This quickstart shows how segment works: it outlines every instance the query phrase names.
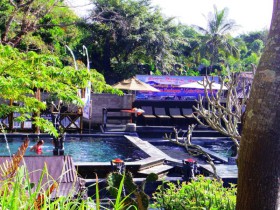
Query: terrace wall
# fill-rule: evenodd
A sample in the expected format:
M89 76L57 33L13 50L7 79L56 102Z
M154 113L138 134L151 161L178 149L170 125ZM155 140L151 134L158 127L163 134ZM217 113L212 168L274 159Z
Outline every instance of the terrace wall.
M102 122L102 112L103 108L112 108L123 109L132 108L132 104L134 99L134 95L130 94L126 94L122 96L120 96L113 94L92 94L92 121L90 121L94 124L101 124ZM88 121L86 120L84 119L84 121Z

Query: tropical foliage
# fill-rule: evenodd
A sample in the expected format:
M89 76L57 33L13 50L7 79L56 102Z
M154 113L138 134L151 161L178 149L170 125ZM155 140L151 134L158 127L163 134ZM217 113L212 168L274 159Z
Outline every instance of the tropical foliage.
M21 1L7 0L1 0L0 5L1 20L0 18L1 40L2 44L15 46L22 51L35 51L39 53L51 53L58 56L64 64L72 64L72 60L65 50L65 44L74 50L76 56L85 63L86 61L81 52L82 44L88 47L92 68L103 74L107 82L111 84L137 74L161 74L182 75L219 74L228 67L233 71L251 70L251 64L257 65L266 40L267 31L253 32L235 37L231 35L238 26L235 21L228 18L229 12L227 8L219 10L214 6L214 10L206 17L207 27L195 26L189 26L179 23L172 17L165 17L161 12L160 8L151 5L151 0L113 0L109 1L99 0L92 0L94 6L87 20L81 20L60 0L43 1L39 0L25 0Z
M220 11L214 6L214 12L209 14L207 21L207 29L199 26L194 26L198 31L202 33L200 45L200 53L202 53L202 57L207 59L210 61L210 65L218 64L223 61L231 55L234 57L239 57L239 52L234 41L230 35L230 34L237 26L235 21L227 19L228 12L229 11L225 8Z
M192 75L206 74L210 73L219 74L228 67L233 71L250 70L250 64L252 63L256 65L262 51L266 33L258 32L262 35L246 35L235 38L230 35L239 27L234 20L228 19L228 10L225 8L219 11L214 5L214 11L210 13L207 19L207 29L200 26L188 26L181 24L176 24L175 18L167 18L162 14L160 9L153 7L148 0L143 0L135 1L129 0L117 1L119 0L107 1L97 0L93 2L96 6L92 11L91 17L92 21L83 25L83 30L87 32L85 37L81 42L86 42L90 49L91 57L94 58L93 65L97 70L103 73L107 81L111 83L130 77L136 74L151 74Z
M143 181L141 185L140 184L136 184L133 179L132 173L126 171L126 173L122 174L118 172L113 172L109 174L108 173L107 180L108 186L107 188L109 192L113 197L117 199L121 199L121 197L123 202L124 200L124 205L129 206L134 206L138 208L134 208L140 210L144 210L148 209L149 205L149 197L145 192L145 186L147 182L154 182L158 179L158 175L153 173L149 174L145 180ZM121 186L123 190L119 191Z
M48 93L53 96L58 100L61 100L65 103L71 103L81 107L83 103L81 99L78 95L78 89L87 87L89 79L94 85L94 89L96 92L109 91L112 89L105 83L103 76L93 70L89 72L86 68L77 70L69 66L63 66L60 60L56 56L45 54L40 54L30 51L27 53L23 53L18 50L7 45L7 46L0 45L0 97L2 100L0 107L0 117L4 117L13 112L21 113L17 120L20 121L24 121L33 117L32 114L37 113L47 108L47 103L34 96L38 91ZM34 116L35 124L51 134L57 135L57 132L49 122Z
M231 33L237 25L234 21L227 18L227 9L218 10L215 6L207 21L207 28L177 24L174 17L165 17L158 8L151 6L151 0L91 0L95 5L91 12L90 21L84 21L78 18L66 5L63 0L0 0L0 96L1 100L0 109L0 118L5 117L14 112L20 113L16 120L23 121L33 118L35 125L54 136L58 135L51 123L34 115L47 108L48 104L38 98L39 92L47 93L56 100L82 107L83 103L77 93L80 88L85 88L91 80L94 92L114 91L110 86L106 85L104 77L100 73L104 74L106 81L112 83L136 74L163 74L182 75L219 74L227 68L233 71L249 71L251 65L257 65L266 43L267 31L258 31L233 37ZM1 168L1 194L0 201L2 209L39 209L43 207L49 209L84 209L99 208L99 197L96 206L92 200L72 200L62 197L54 201L48 198L51 190L56 187L55 183L47 192L39 193L40 185L34 192L24 169L18 166L28 145L26 141L18 153L12 158L13 166L8 163ZM172 183L164 183L154 195L155 202L154 206L167 209L202 208L225 209L235 209L235 188L223 188L222 182L208 180L201 177L196 181L176 185ZM122 197L122 189L130 186L136 198L141 196L146 201L145 206L147 208L147 197L134 185L126 186L126 178L119 175L117 187L111 183L117 193L114 209L124 209L131 198L127 196ZM80 50L82 45L87 45L94 70L89 71L82 62L78 70L69 65L74 61L66 54L65 45L75 48L75 53L81 60L85 61ZM253 186L250 194L253 199L246 199L255 203L255 190ZM140 202L131 202L129 207L135 208ZM267 200L263 193L259 190L260 197ZM265 178L266 187L272 189ZM279 35L275 33L275 40ZM252 181L247 183L261 183ZM247 196L238 196L243 199ZM275 63L271 61L268 65Z
M176 184L171 182L167 182L157 188L157 191L153 195L154 202L153 207L158 208L162 208L168 210L174 209L178 210L191 209L210 209L231 210L235 210L236 200L236 187L232 186L228 188L223 187L223 183L221 181L208 179L200 175L197 179L187 183L185 181L181 184Z
M40 0L25 0L21 1L7 0L0 0L1 16L0 22L1 34L1 44L8 44L26 51L30 50L44 53L49 52L57 54L63 54L64 45L67 44L72 47L80 41L78 39L80 32L74 24L79 19L61 0L52 0L48 1Z
M125 74L127 77L132 76L138 73L146 74L157 69L168 73L172 70L172 66L176 63L174 53L178 44L185 43L184 38L179 36L178 30L177 26L173 23L173 18L164 18L158 9L151 9L150 2L147 0L134 1L130 0L121 1L117 0L110 1L96 0L94 2L96 6L92 13L92 22L85 25L88 35L83 41L87 43L86 46L91 45L90 50L92 55L95 59L93 65L105 75L106 79L111 82ZM148 72L143 66L148 65Z
M109 1L99 0L94 0L95 7L91 11L90 21L81 21L62 1L54 0L49 1L35 0L24 1L2 0L0 4L0 26L1 32L0 61L1 97L3 101L0 108L1 117L7 117L9 113L16 112L21 113L17 120L22 121L32 118L34 114L46 109L47 105L34 97L39 91L47 92L66 103L73 103L79 106L83 105L76 93L78 89L84 87L88 84L86 80L92 80L93 92L106 92L120 93L106 85L106 82L112 84L123 79L139 74L157 74L186 75L221 74L227 69L234 71L251 70L251 64L257 65L266 41L266 31L244 34L234 38L230 34L236 26L235 22L227 18L228 9L219 10L214 6L214 12L209 14L207 28L188 26L176 23L174 18L168 18L164 16L159 8L152 6L150 0L113 0ZM73 65L73 60L66 51L65 44L73 49L76 57L82 62L78 62L79 71L69 66ZM96 69L88 72L84 65L87 61L81 50L85 44L88 49L92 68ZM47 129L51 133L55 133L48 124L50 123L39 118L34 118L37 126ZM8 100L12 102L9 107Z

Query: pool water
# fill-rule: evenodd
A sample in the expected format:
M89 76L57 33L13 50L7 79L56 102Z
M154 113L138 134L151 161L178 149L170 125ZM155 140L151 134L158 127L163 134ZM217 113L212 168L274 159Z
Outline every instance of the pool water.
M192 141L192 144L200 145L200 146L208 149L213 152L217 153L225 157L231 157L233 153L233 148L234 144L232 140L229 139L231 138L221 138L219 139L212 139L196 140L196 139ZM188 158L189 156L185 148L181 146L179 146L171 142L167 141L155 141L154 139L151 143L158 148L171 157L177 159L182 160Z
M87 138L72 138L66 139L64 146L64 155L71 155L75 162L109 162L115 158L119 158L127 162L135 161L143 159L148 157L148 155L138 148L130 143L127 139L121 137L99 138L85 137ZM47 156L53 156L53 150L52 139L48 139L44 138L43 153L42 155ZM16 153L22 142L22 139L14 139L9 141L9 146L12 154ZM0 143L3 146L0 146L0 156L8 156L9 154L4 140L1 140ZM38 155L34 152L28 150L37 142L35 141L30 141L29 145L29 149L26 151L25 156L31 156Z
M228 138L224 138L222 139L213 140L201 141L194 141L191 143L196 144L197 144L203 147L208 149L213 152L217 153L225 157L230 157L235 156L234 151L234 142Z
M166 142L167 141L163 142L152 142L152 146L153 145L162 151L166 154L173 158L180 160L186 159L191 157L187 152L186 148L183 147L175 144L171 142Z

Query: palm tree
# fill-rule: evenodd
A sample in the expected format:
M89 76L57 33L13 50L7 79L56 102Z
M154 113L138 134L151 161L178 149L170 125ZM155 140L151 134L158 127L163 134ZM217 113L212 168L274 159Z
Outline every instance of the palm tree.
M211 65L218 63L220 59L220 56L227 57L232 54L235 58L239 56L239 52L230 34L232 31L238 27L234 20L228 19L228 9L224 8L220 12L215 5L214 8L214 13L209 13L207 20L207 29L199 26L194 26L198 31L202 33L201 42L201 52L202 56L210 60Z

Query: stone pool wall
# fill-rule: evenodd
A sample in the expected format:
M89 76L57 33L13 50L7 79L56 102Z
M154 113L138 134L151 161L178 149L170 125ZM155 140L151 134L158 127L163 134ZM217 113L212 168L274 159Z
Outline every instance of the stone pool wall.
M134 99L134 96L131 94L126 94L122 96L120 96L113 94L93 94L91 95L92 99L92 121L90 121L94 124L101 124L102 122L102 109L105 108L132 108L132 104ZM86 121L85 118L84 121Z

